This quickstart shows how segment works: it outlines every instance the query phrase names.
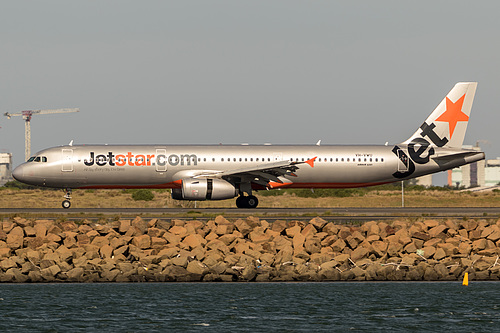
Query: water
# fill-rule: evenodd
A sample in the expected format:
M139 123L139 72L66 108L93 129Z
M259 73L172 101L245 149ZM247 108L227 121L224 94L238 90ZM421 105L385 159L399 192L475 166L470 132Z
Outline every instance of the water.
M0 284L0 332L170 332L232 332L237 331L260 332L276 331L285 332L380 332L384 331L405 332L442 331L489 332L500 331L500 283L490 282L473 282L466 288L458 282L421 283L409 282L393 283L336 283L159 283L137 284Z

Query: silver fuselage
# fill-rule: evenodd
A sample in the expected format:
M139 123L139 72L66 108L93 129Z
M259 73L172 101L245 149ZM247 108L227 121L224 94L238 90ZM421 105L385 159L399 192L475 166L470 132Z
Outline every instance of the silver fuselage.
M178 188L180 180L205 174L215 174L225 171L256 167L278 161L304 161L316 157L313 166L303 164L290 176L285 176L284 187L295 188L343 188L367 186L393 182L416 177L445 170L484 159L484 153L471 151L437 148L428 161L424 163L413 161L406 145L401 144L397 146L345 145L169 145L82 145L56 147L43 150L34 155L41 158L20 165L12 172L15 178L25 183L42 186L60 188ZM259 186L252 185L255 190Z

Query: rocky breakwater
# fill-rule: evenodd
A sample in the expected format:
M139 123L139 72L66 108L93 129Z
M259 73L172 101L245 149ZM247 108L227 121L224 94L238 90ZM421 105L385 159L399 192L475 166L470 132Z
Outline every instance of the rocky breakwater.
M146 221L139 217L132 220L121 220L103 224L85 222L77 224L71 221L31 220L17 217L0 222L0 282L92 282L165 281L292 281L435 280L458 280L468 271L470 280L500 280L500 221L419 221L369 222L359 225L339 225L316 217L305 223L300 221L276 221L272 223L253 217L231 221L221 216L207 222L174 220L168 221L153 219Z

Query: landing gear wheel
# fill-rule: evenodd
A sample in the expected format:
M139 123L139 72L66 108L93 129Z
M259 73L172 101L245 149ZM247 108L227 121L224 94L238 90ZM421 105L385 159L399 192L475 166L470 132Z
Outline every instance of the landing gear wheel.
M239 208L246 208L246 198L243 196L239 196L236 200L236 206Z
M71 188L66 188L65 190L66 192L64 196L65 200L62 202L62 206L65 210L66 209L70 208L71 204L70 199L71 201L71 195L72 191Z
M246 208L256 208L258 205L258 200L256 196L251 195L247 197L246 198Z

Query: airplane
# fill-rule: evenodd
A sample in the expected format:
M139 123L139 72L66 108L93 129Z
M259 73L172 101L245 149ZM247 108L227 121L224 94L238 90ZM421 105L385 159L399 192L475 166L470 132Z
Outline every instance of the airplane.
M286 188L351 188L377 185L396 182L446 170L485 159L485 153L462 148L477 84L476 82L462 82L456 84L430 115L409 139L396 145L323 145L319 142L315 145L127 145L67 145L50 148L40 151L12 171L14 179L27 184L67 190L61 207L69 209L72 189L170 188L173 200L223 200L237 197L235 205L239 208L257 208L258 200L252 191Z

